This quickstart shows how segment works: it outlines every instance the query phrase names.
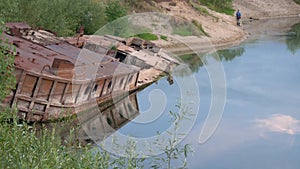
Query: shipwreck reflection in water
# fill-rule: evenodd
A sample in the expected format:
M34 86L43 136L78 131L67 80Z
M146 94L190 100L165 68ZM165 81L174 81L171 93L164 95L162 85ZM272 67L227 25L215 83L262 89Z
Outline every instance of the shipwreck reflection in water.
M109 107L104 109L100 108L96 108L89 111L86 117L84 113L77 118L80 124L79 136L80 142L87 142L98 143L115 132L116 131L129 122L140 114L137 100L136 93L135 93L115 102Z
M66 119L61 122L38 123L34 124L34 125L38 132L37 133L38 135L42 134L45 129L52 131L53 129L58 135L60 137L63 144L76 144L79 142L81 145L94 144L100 143L101 141L112 134L135 118L140 114L139 109L136 93L133 93L119 100L115 100L111 103L104 105L92 108L80 113L75 119Z
M80 123L81 129L80 131L82 139L86 141L91 141L97 143L101 141L129 122L140 114L137 99L136 94L132 94L119 101L115 102L111 106L107 108L102 110L97 108L93 110L92 114L96 115L91 118L85 118L84 114L78 117Z

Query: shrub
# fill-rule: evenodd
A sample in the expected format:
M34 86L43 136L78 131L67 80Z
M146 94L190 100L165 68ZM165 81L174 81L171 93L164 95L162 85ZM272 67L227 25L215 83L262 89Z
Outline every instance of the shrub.
M105 14L108 22L112 22L112 21L116 20L116 19L126 15L126 8L124 8L118 0L115 0L109 3L108 4L105 9Z
M234 0L199 0L200 3L206 6L212 10L223 13L230 15L233 15L235 10L232 7L232 1Z
M12 121L5 121L3 114L7 113L8 115L15 113L15 110L9 110L3 111L2 109L0 120L0 168L71 168L108 168L108 163L111 157L105 152L94 153L87 147L83 148L78 145L72 145L69 147L62 144L61 139L55 130L49 130L45 128L39 133L33 128L25 123L19 123L16 116L11 117Z
M92 34L101 27L105 24L104 9L103 3L92 0L54 0L50 1L46 0L3 0L0 4L0 16L7 22L25 22L34 27L35 28L39 27L56 32L60 36L68 36L76 34L77 29L81 26L85 26L85 34Z

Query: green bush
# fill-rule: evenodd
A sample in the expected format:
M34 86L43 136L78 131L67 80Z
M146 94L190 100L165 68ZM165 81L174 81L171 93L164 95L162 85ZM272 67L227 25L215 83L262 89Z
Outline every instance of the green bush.
M300 5L300 0L294 0L296 3Z
M46 0L2 0L0 4L0 17L4 19L4 21L9 22L25 22L34 27L35 28L42 28L56 32L60 36L68 36L76 34L77 29L81 26L85 26L85 34L92 34L101 27L105 24L104 7L103 3L92 0L54 0L50 1Z
M49 130L45 128L39 133L33 128L25 123L19 123L15 115L10 122L3 118L3 114L7 113L9 115L16 112L13 110L1 111L0 120L0 168L16 168L14 169L23 168L93 168L108 168L108 162L110 161L110 157L108 153L104 152L93 153L88 147L83 148L78 145L67 146L62 144L61 139L56 132L56 130Z
M112 21L116 20L116 19L126 15L126 8L122 6L122 5L119 0L115 0L109 3L108 4L105 9L105 14L108 22L112 22Z

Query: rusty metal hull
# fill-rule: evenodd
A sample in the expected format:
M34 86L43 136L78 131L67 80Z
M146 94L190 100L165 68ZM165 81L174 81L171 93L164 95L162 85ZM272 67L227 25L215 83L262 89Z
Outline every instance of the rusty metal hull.
M4 105L16 106L18 108L20 117L29 121L45 121L69 116L80 112L93 106L98 103L137 89L137 83L140 69L136 67L120 63L110 57L93 52L85 51L86 58L97 58L89 64L85 60L81 60L77 57L82 54L82 50L75 47L47 32L38 30L32 30L27 24L11 23L7 27L11 30L4 35L8 42L15 46L17 54L15 60L15 73L17 82L16 89L4 100ZM92 79L88 70L92 66L96 69L95 74Z
M54 78L46 75L38 74L22 69L16 68L15 73L16 71L17 84L16 89L10 97L9 105L14 105L18 108L20 117L29 121L46 121L52 119L57 119L73 115L91 107L97 106L97 104L113 98L112 97L112 93L116 97L128 92L125 90L114 90L111 84L118 83L118 79L122 77L106 78L99 78L92 82L88 81L76 82L76 81ZM126 89L126 86L131 83L125 80L120 88ZM133 87L133 88L127 89L131 91L137 89ZM130 75L127 75L127 80ZM134 81L135 77L131 79Z

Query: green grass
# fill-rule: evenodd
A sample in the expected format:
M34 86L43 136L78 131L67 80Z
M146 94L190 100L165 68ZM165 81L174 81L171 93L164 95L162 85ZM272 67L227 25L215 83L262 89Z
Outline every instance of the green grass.
M163 35L160 35L160 38L163 40L168 41L168 37Z
M191 25L191 23L187 23L184 25L177 26L173 27L173 34L176 34L182 36L200 36L202 35L209 36L204 30L201 24L194 20L193 20Z
M228 14L229 15L233 15L235 11L232 6L232 0L199 0L199 1L201 4L206 6L212 10L222 13Z
M201 24L195 20L192 20L192 23L202 32L205 36L209 36L210 35L206 32L205 31L202 26L202 24Z
M211 14L209 12L206 8L199 6L195 6L196 11L197 10L202 14L207 16Z
M173 30L173 34L176 34L182 36L192 36L193 34L189 27L187 26L185 27L180 27L176 28Z
M171 26L173 29L173 30L172 34L176 34L182 36L200 36L204 35L204 31L203 29L201 30L196 26L192 23L190 21L177 18L172 18L170 21Z
M203 15L207 16L211 16L211 15L208 10L204 7L199 5L198 3L191 0L189 2L192 6L192 7Z
M57 130L53 129L50 130L45 128L39 131L27 124L18 122L17 116L12 116L10 115L15 114L16 110L10 109L1 110L0 123L0 168L76 168L108 168L110 159L109 153L103 152L93 153L88 146L83 148L79 145L73 144L71 139L62 140ZM11 117L9 121L7 117Z
M150 41L151 40L158 40L158 36L151 33L144 33L140 34L137 34L136 37L138 37L142 39Z

